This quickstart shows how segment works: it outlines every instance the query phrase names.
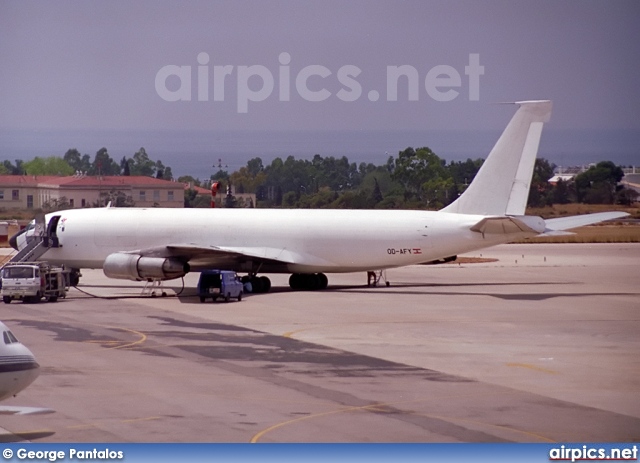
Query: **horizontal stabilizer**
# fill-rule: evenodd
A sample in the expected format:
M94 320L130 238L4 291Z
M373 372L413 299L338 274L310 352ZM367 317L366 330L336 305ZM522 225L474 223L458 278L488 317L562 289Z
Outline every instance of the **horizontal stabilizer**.
M470 228L472 231L484 234L510 234L523 233L540 234L545 228L545 221L539 217L531 216L520 216L518 217L490 217L484 218Z
M576 233L558 230L545 230L545 232L537 236L542 237L548 237L567 236L576 235Z
M566 217L545 220L546 228L545 235L551 236L549 232L567 230L593 224L604 221L625 217L629 215L628 213L617 211L610 212L606 212Z

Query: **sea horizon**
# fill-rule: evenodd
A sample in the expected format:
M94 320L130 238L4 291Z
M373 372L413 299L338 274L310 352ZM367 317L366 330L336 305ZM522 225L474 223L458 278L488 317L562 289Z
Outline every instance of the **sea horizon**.
M222 168L230 173L244 166L251 158L260 157L266 167L276 158L312 159L314 155L339 157L346 156L350 162L383 165L390 156L396 157L399 152L409 147L417 148L427 146L447 162L481 158L486 158L502 131L422 130L324 130L271 131L261 130L236 131L172 130L44 130L0 129L0 161L30 160L36 157L63 156L68 149L74 148L93 159L99 149L106 147L110 156L118 163L125 155L129 159L143 146L151 159L171 168L174 178L186 175L205 180ZM538 156L558 166L578 166L603 161L611 161L620 166L640 165L640 131L619 129L575 130L548 129L543 131Z

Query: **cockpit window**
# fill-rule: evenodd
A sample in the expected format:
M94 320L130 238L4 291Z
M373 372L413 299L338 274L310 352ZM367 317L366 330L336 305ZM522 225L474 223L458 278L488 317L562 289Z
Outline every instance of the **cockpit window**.
M4 331L3 334L3 339L5 344L10 344L19 342L16 337L15 337L11 331Z
M19 342L15 336L11 331L8 331L9 338L10 338L13 343L17 343Z

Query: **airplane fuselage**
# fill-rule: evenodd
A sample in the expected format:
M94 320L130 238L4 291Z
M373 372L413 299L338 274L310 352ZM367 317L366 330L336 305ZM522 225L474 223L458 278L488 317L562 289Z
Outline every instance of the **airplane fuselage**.
M38 377L40 370L39 366L30 350L16 339L10 331L7 326L0 322L0 366L0 401L12 397L32 383Z
M275 262L262 264L261 272L306 273L318 272L335 273L384 269L425 262L505 242L505 235L485 237L468 229L483 216L426 211L372 210L193 209L125 208L70 210L47 214L46 222L59 215L55 232L60 246L47 251L43 260L73 268L102 268L105 258L113 253L140 250L173 244L203 248L218 247L227 249L256 250L266 259ZM192 270L206 269L208 260L195 257L189 262ZM289 252L294 254L298 263L285 263ZM233 270L250 271L233 263Z

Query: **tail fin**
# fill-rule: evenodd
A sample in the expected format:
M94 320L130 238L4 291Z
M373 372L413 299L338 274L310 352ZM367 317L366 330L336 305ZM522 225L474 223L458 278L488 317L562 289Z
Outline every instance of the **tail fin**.
M549 120L553 103L547 99L541 101L524 101L514 103L520 106L492 150L476 176L465 192L454 202L441 211L464 214L493 215L524 215L543 124Z

